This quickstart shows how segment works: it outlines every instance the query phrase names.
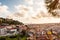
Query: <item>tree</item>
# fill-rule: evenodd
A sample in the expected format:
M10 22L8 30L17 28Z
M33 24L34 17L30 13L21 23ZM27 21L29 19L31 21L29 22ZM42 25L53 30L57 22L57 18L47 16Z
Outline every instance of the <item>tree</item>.
M23 23L15 20L11 19L0 18L0 25L2 25L6 24L7 26L7 24L12 25L10 24L17 25L23 25Z
M48 12L54 16L58 15L57 14L54 10L60 7L58 7L59 3L59 0L45 0L46 5L48 10L50 10Z

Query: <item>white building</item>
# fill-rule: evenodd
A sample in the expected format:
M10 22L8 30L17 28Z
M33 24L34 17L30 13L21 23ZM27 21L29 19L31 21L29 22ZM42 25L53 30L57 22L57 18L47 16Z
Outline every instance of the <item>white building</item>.
M8 30L5 28L0 28L0 35L6 35L8 33L6 31Z

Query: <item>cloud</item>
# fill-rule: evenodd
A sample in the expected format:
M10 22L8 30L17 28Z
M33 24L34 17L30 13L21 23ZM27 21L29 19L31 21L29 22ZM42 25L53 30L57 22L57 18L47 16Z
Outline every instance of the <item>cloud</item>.
M46 7L44 3L44 0L43 1L39 0L25 0L25 2L26 4L21 5L23 4L17 5L15 5L16 13L14 13L14 14L10 16L10 18L14 19L18 18L16 19L25 23L26 22L27 22L29 23L33 21L34 23L35 21L36 20L41 18L39 17L47 16L47 11ZM28 18L28 21L27 20Z
M21 13L25 13L28 12L29 8L28 10L27 6L23 5L17 5L19 6L15 6L16 11Z
M25 0L25 4L15 5L16 13L13 14L9 16L9 18L13 18L12 19L20 21L24 23L56 23L60 22L60 18L55 18L53 17L49 14L44 2L46 1L44 0Z
M0 6L0 13L7 12L8 7L4 5L2 6Z
M25 0L26 3L29 3L27 4L31 6L35 3L32 2L35 0Z
M9 9L8 6L4 5L1 5L0 3L0 17L8 17L6 16L10 14L10 11L7 10Z

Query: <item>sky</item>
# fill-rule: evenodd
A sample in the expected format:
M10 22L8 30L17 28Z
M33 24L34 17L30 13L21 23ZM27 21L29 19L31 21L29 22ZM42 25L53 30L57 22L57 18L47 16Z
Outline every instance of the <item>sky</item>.
M0 14L0 16L4 17L8 17L6 16L11 13L12 14L11 12L15 12L16 11L14 7L16 5L23 4L22 1L24 0L0 0L0 11L4 11ZM7 11L7 12L6 13L6 11ZM3 16L3 14L4 14L4 15Z
M34 24L45 23L59 23L60 22L60 18L55 18L51 16L48 12L47 8L45 4L45 0L0 0L0 17L12 19L17 20L24 23L31 24L36 23Z

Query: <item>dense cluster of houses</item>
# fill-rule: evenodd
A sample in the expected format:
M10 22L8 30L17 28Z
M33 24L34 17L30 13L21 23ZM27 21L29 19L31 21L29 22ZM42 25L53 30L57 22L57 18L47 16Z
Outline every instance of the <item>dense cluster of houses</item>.
M4 26L0 26L0 36L13 35L17 34L21 32L23 31L21 30L25 30L26 34L28 34L27 40L60 40L60 24L30 24L26 25L12 25Z
M10 35L14 35L18 33L17 29L19 29L19 31L23 31L21 30L26 29L24 25L18 25L18 28L16 28L16 25L10 25L6 26L0 26L0 36L5 36Z
M28 40L60 40L60 24L58 23L56 24L30 24L28 25L29 29L28 30L28 34L31 36L26 39Z

